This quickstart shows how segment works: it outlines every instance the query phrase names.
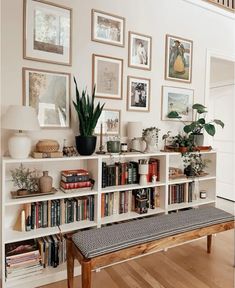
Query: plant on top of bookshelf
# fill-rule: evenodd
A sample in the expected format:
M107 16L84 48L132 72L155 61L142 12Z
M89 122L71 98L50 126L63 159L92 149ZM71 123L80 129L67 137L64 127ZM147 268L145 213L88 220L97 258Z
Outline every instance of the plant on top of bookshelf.
M207 164L211 161L208 159L202 159L202 156L200 152L196 152L192 153L189 152L182 155L183 159L184 169L184 174L190 177L196 177L203 176L207 175L204 170L207 166Z
M176 134L178 135L172 137L172 146L176 148L179 152L184 153L189 151L193 151L194 146L193 139L186 134L180 133Z

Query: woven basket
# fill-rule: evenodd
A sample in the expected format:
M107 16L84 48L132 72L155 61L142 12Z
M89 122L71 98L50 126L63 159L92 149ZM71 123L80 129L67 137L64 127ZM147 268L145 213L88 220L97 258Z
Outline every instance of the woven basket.
M45 140L39 140L36 145L36 151L39 152L43 153L56 152L59 150L59 143L55 140L47 139L43 139Z

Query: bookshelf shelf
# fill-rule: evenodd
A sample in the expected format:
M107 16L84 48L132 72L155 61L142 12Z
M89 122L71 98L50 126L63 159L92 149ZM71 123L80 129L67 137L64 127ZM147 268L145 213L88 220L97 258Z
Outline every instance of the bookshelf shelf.
M121 191L131 190L138 189L142 189L150 187L154 187L163 186L165 185L165 182L162 182L158 181L160 182L152 183L150 182L145 185L133 184L121 185L115 186L111 186L103 188L102 189L101 193L107 193Z
M168 206L168 211L184 209L186 208L199 206L202 205L211 204L215 203L215 199L198 199L200 200L195 200L191 202L185 203L180 203L172 204Z

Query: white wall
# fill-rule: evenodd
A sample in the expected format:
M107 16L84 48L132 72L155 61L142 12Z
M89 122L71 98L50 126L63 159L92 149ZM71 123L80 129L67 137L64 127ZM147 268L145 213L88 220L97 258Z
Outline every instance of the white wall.
M73 62L72 67L42 63L23 59L23 45L22 41L23 27L23 0L2 0L2 52L3 56L2 71L2 114L9 104L22 104L22 67L27 67L69 72L77 77L81 89L87 86L89 91L91 86L91 57L92 53L114 56L124 59L124 73L123 100L112 100L106 101L106 108L122 109L122 136L126 136L125 125L127 121L143 121L144 127L156 125L161 129L161 135L168 130L176 130L183 126L177 123L161 121L161 85L185 87L195 89L195 102L204 102L204 97L206 54L206 48L215 49L226 54L235 54L235 50L233 38L234 32L234 21L230 18L209 11L183 0L108 0L50 0L53 2L73 8ZM192 83L186 84L164 80L165 42L165 34L170 34L193 40L194 45ZM90 41L91 29L91 8L98 9L122 16L126 18L126 41L125 49ZM128 30L152 36L152 70L148 72L127 67L127 42ZM151 108L149 113L126 112L126 91L127 75L140 76L150 78L152 82L151 101ZM74 134L79 130L73 124L73 129L55 130L44 130L33 135L35 140L46 138L54 138L62 142L64 138L74 139ZM6 142L9 134L4 131L2 139L2 153L6 152ZM74 87L72 82L72 96L74 96Z

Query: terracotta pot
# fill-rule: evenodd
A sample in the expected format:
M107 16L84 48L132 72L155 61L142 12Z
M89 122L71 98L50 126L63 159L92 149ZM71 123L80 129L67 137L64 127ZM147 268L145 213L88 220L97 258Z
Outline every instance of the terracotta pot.
M186 153L188 151L188 147L179 147L179 152L182 153Z

